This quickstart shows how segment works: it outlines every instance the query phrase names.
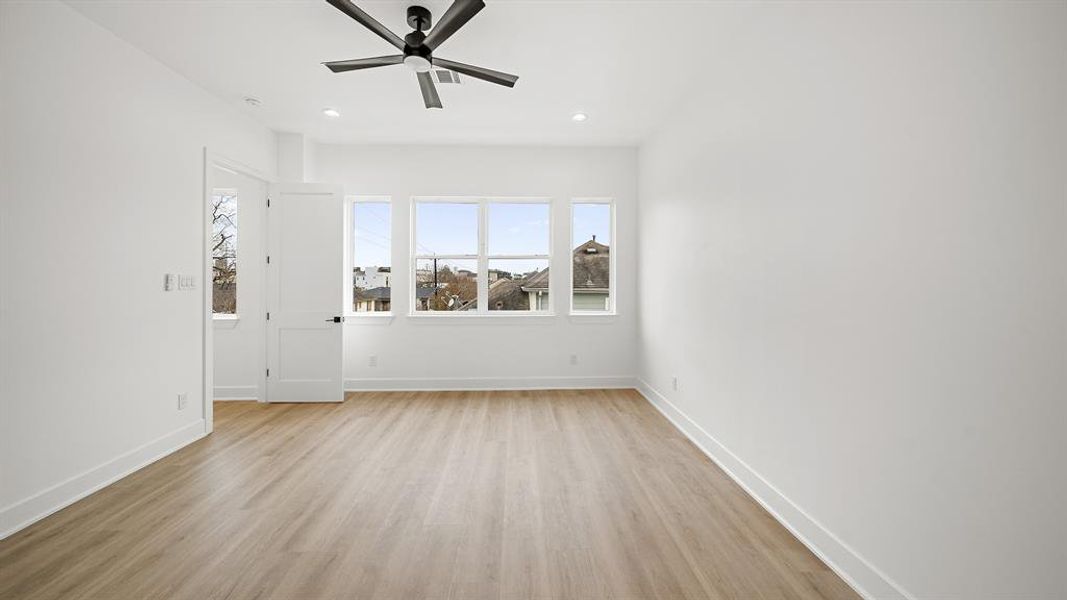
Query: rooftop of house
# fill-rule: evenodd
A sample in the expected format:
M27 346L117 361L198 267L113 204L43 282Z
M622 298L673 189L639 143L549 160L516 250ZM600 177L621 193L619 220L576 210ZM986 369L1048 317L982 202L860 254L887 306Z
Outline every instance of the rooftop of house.
M594 235L592 240L587 241L573 250L573 287L575 291L607 291L610 286L610 246L597 242ZM522 282L522 290L531 291L548 290L549 284L549 269L545 269Z
M354 267L352 271L356 274L363 274L367 271L373 271L375 270L379 273L390 273L392 268L387 266L383 267L377 267L371 266L369 267Z
M356 289L356 296L357 300L389 300L391 297L391 288L387 287L378 287L364 290L362 289ZM429 287L416 287L416 297L419 299L429 298L433 293L433 288Z

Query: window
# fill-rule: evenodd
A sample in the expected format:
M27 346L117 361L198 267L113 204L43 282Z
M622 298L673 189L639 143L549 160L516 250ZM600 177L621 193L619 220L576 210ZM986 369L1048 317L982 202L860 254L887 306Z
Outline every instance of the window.
M550 309L549 292L550 205L546 203L531 203L491 202L487 204L488 214L487 254L488 258L488 311L546 311Z
M213 309L214 315L236 315L237 283L237 250L238 246L237 205L237 191L233 189L214 189L212 195L212 223Z
M354 198L351 204L352 242L352 282L353 286L352 309L355 313L387 313L391 311L392 270L391 265L391 203L387 200L378 199Z
M614 311L614 262L612 258L611 248L614 230L614 203L608 200L581 200L572 204L571 311L577 313L609 313Z
M414 311L464 311L477 310L478 286L477 276L478 264L480 204L473 202L418 202L415 206L415 296L413 303Z
M414 263L415 280L413 306L415 312L452 312L474 314L502 311L528 314L549 311L550 206L547 200L472 200L419 200L415 202Z

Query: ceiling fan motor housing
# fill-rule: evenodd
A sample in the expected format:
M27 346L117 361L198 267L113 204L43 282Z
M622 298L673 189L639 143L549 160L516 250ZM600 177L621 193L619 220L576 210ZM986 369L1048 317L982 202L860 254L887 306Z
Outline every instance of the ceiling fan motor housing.
M414 29L419 32L431 29L431 13L427 8L420 6L409 6L407 10L407 23Z
M407 10L407 22L415 30L405 36L404 40L405 44L404 50L405 64L418 72L424 72L429 71L432 64L432 50L423 43L426 37L423 31L431 27L431 14L429 10L420 6L409 6Z

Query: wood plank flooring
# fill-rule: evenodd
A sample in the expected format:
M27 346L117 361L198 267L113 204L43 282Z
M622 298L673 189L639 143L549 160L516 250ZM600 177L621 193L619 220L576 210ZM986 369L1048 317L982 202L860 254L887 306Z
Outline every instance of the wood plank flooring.
M337 405L270 405L220 402L215 405L215 433L0 542L0 598L203 599L767 599L853 599L859 597L632 390L360 393Z

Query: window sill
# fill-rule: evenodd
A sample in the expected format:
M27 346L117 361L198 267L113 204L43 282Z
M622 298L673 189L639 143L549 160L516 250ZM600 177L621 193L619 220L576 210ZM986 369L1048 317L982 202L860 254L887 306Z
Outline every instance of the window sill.
M548 324L554 322L556 314L549 312L538 312L530 315L525 311L512 311L492 313L456 313L444 311L430 312L408 313L408 318L413 322L421 324L448 324L460 322L487 324L491 322L495 325L500 324Z
M593 323L597 324L610 323L616 320L619 315L615 312L598 312L590 311L588 312L570 312L568 316L572 323Z
M344 315L344 324L356 326L375 325L389 325L393 320L395 316L392 312L361 312L357 313L349 313Z
M240 320L240 317L236 315L212 315L213 329L234 329L238 324Z

